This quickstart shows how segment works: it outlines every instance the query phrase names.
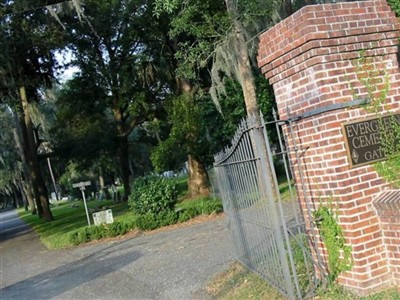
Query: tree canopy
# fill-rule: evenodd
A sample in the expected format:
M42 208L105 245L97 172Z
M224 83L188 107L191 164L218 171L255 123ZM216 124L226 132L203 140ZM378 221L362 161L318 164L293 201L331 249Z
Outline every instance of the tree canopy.
M282 12L282 0L266 1L156 0L68 1L44 0L33 3L29 1L4 1L0 14L0 45L5 49L0 55L1 101L11 107L19 117L24 155L19 159L28 166L20 172L31 185L39 214L52 219L48 204L48 186L50 178L46 170L46 160L52 158L56 180L63 182L74 173L79 172L101 182L115 183L119 177L123 183L126 199L130 192L130 181L139 174L151 171L179 170L187 162L189 166L189 184L192 195L208 193L206 167L212 163L212 154L228 142L240 118L247 113L257 113L260 107L267 115L274 104L272 92L252 64L254 57L252 47L258 32L278 19ZM64 82L57 82L57 75L73 66L78 70L73 77ZM49 88L54 96L54 102L46 102ZM51 152L41 153L44 143ZM64 63L59 54L70 57Z

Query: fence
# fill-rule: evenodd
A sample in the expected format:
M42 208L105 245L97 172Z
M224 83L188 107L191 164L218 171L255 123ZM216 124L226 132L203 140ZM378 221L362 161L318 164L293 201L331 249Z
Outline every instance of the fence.
M305 234L305 224L296 198L291 176L291 166L288 162L283 139L281 134L279 122L275 120L268 129L276 132L277 139L272 152L266 124L262 118L250 117L242 121L229 147L215 156L214 173L211 178L215 190L223 201L224 210L228 217L229 227L236 250L238 259L251 270L257 273L275 287L285 296L291 299L300 299L313 295L320 281L319 276L321 268L319 262L315 260L312 254L313 242L312 238ZM280 165L284 171L278 182L274 165Z

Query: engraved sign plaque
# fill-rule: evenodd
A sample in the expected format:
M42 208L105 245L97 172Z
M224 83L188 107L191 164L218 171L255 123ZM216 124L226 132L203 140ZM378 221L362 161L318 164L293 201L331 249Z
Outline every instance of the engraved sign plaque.
M394 133L394 124L400 125L400 113L396 114L378 117L362 119L342 124L347 152L351 167L363 166L375 162L385 160L386 158L385 150L382 144L383 144L382 138L384 138L387 133ZM400 143L396 140L396 144Z
M109 224L113 223L113 216L112 211L111 209L107 209L109 210L102 211L95 213L92 214L94 222L95 225L98 226L102 224Z

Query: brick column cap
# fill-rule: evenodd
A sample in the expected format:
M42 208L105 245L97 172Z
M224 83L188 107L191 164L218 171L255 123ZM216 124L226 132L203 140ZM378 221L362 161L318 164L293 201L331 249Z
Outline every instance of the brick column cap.
M342 51L356 51L361 50L359 44L361 43L388 40L396 41L400 36L400 23L384 0L362 1L306 6L267 31L260 35L260 39L258 55L258 65L268 79L282 73L291 67L290 61L307 52L306 60L313 58L314 63L321 63L322 54L329 55L320 48L344 45L350 45Z

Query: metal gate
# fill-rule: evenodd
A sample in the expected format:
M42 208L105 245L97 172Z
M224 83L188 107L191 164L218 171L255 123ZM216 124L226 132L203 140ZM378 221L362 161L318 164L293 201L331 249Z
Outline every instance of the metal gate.
M287 126L285 132L293 134L292 121L278 121L274 111L274 121L265 123L263 117L249 117L243 120L239 126L230 146L215 156L213 184L223 202L224 210L228 217L230 229L239 261L266 280L284 295L290 299L302 299L314 295L315 290L324 280L324 273L315 238L314 229L315 224L311 221L306 226L294 186L301 191L304 186L302 180L302 173L299 156L294 143L289 155L285 145L285 139L281 133L281 125ZM275 131L277 143L271 145L269 135ZM292 173L294 167L300 179L294 185ZM278 179L275 166L281 165L282 171ZM312 220L309 206L305 211L308 220ZM289 163L288 157L297 157L296 164Z

